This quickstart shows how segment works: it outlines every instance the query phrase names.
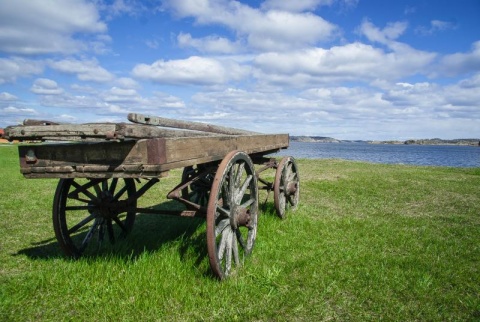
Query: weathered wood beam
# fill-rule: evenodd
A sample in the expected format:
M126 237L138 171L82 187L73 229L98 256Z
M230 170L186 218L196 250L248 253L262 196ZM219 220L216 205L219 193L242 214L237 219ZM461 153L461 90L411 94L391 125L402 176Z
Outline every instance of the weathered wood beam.
M45 120L27 119L26 118L23 122L23 125L29 126L40 125L60 125L61 123Z
M220 134L233 135L245 135L260 134L257 132L248 131L244 130L220 126L204 123L196 122L184 121L153 116L146 116L141 114L131 113L128 116L128 120L135 123L151 125L174 128L207 132Z
M112 140L117 139L134 139L166 137L193 137L214 136L215 134L196 131L177 130L161 128L157 127L123 123L92 123L90 124L73 124L51 125L39 125L17 126L12 126L5 128L5 136L7 139L28 140L43 140L55 138L66 140L70 138L75 141L79 140L92 138Z

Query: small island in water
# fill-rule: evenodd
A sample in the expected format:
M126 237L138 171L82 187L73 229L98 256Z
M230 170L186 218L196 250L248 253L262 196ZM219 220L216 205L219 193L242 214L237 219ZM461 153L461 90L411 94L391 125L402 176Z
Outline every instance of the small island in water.
M317 136L290 136L290 140L296 142L328 143L342 143L347 142L351 143L354 142L374 144L405 144L428 145L459 145L480 146L480 139L454 139L448 140L436 138L430 139L412 139L404 141L397 140L377 141L350 140L341 140L329 137Z

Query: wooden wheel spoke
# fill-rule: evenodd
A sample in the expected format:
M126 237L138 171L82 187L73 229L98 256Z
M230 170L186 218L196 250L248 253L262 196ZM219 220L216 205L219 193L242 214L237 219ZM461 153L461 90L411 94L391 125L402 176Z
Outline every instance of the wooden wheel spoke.
M217 210L219 214L228 218L230 217L230 210L228 209L226 209L222 207L217 207Z
M241 202L244 196L247 189L248 188L253 177L252 175L248 175L238 192L235 197L235 203L238 204Z
M82 253L86 248L88 245L88 244L93 236L99 225L99 220L97 219L96 218L93 224L87 233L81 244L80 249Z
M228 230L222 232L220 239L220 242L218 246L218 257L220 261L223 259L226 250L227 244L227 240Z
M112 218L113 222L114 220L116 224L124 231L128 230L127 229L124 224L118 216L116 216Z
M87 224L95 218L96 217L92 214L89 215L89 216L85 218L81 221L69 229L68 232L69 234L73 234L81 228Z
M93 206L87 205L83 206L69 206L65 207L65 210L68 211L76 211L85 210L89 211L93 208L91 207ZM82 200L77 199L75 199L80 201L87 202Z
M98 201L98 197L91 193L88 189L92 187L93 186L92 182L86 183L88 184L81 185L74 181L73 180L72 184L76 189L69 193L68 196L69 198L78 200L86 202L95 201L93 200ZM89 198L91 199L89 200L85 200L78 197L79 193L82 193Z
M289 182L297 181L297 177L298 177L297 173L293 172L289 175L289 176L287 180Z
M233 205L232 204L231 202L235 199L232 199L234 195L235 187L235 185L234 166L231 166L229 170L229 173L227 185L228 197L228 201L229 205Z
M241 233L239 229L238 228L235 232L236 236L236 238L238 242L242 248L243 249L247 248L246 247L245 239L244 239L242 234Z
M221 188L221 199L220 197L223 206L231 206L231 200L230 196L231 196L229 187L227 183L228 182L224 182Z
M228 276L231 270L232 258L232 254L233 250L232 250L234 242L234 238L233 233L231 229L227 230L225 254L226 255L225 262L225 272Z
M118 182L118 179L117 178L113 178L109 188L108 190L112 196L113 195L114 195Z
M105 219L102 219L101 223L99 225L98 234L98 238L99 248L103 242L105 234L105 228L106 224L105 223Z
M243 176L243 175L245 168L245 164L246 163L242 162L240 163L239 163L236 171L235 178L235 185L233 186L238 187L240 186L240 182ZM234 168L233 166L232 168Z
M108 180L103 180L102 183L102 191L108 191L109 189L108 184Z
M106 223L108 236L109 236L110 243L113 244L115 243L115 239L114 232L113 228L112 221L110 218Z
M242 204L239 206L243 208L248 208L250 206L255 203L256 199L252 198L249 199Z
M238 230L236 230L235 234L232 234L232 250L235 263L238 267L240 264L239 251L238 246L237 239L236 235Z
M293 206L295 205L294 199L292 195L288 195L286 198L290 205Z
M101 183L103 187L103 184L107 181L99 181L95 180L96 184L93 187L98 197L101 197L102 192L102 188L100 186ZM104 189L103 191L105 191Z
M114 201L118 201L123 195L126 191L127 192L128 187L126 185L120 189L114 197L113 199Z
M215 230L215 235L216 237L223 233L223 232L230 224L230 220L227 218L222 220L216 225Z
M290 176L293 172L293 164L290 162L289 162L286 168L287 175L286 176L287 178L290 177Z

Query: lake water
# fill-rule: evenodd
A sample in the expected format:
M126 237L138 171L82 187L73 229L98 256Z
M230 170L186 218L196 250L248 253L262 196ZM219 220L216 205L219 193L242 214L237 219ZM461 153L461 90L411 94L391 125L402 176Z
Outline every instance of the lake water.
M277 155L281 156L290 155L296 158L315 158L340 159L364 161L376 163L393 164L423 165L434 166L467 167L480 167L480 147L476 146L438 145L406 145L355 143L318 143L290 142L290 148L280 151Z

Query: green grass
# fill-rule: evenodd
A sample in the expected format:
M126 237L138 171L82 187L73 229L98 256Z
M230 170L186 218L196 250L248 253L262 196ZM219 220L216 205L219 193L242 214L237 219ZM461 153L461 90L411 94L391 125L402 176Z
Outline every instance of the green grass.
M383 165L337 160L299 160L301 191L299 208L282 221L276 217L271 197L260 217L257 242L251 257L239 274L220 283L209 274L204 220L139 214L133 232L127 239L107 252L74 261L63 257L54 238L51 220L51 208L57 180L27 180L20 175L16 147L0 145L0 320L5 321L203 321L363 321L376 320L401 321L480 321L480 169ZM169 205L165 194L178 183L181 172L175 169L139 201L144 206L159 204Z

